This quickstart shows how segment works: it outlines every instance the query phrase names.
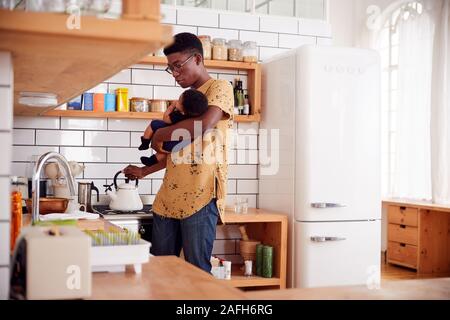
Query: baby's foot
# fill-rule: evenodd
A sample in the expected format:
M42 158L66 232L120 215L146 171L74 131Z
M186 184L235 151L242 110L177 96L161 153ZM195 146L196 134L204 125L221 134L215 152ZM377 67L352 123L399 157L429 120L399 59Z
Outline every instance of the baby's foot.
M158 161L155 155L150 156L152 157L141 157L140 159L142 163L146 166L151 166L157 163Z
M152 140L148 139L147 139L142 136L141 137L141 145L137 148L140 150L148 150L150 145L150 141Z

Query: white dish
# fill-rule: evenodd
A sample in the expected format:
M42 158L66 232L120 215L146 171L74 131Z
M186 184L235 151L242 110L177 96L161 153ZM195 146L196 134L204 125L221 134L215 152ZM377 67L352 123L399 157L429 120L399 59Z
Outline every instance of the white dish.
M133 265L135 273L141 274L142 268L142 263L147 263L152 255L149 253L151 245L151 243L141 239L138 244L134 245L110 246L95 246L91 247L91 268L92 272L124 272L127 265Z

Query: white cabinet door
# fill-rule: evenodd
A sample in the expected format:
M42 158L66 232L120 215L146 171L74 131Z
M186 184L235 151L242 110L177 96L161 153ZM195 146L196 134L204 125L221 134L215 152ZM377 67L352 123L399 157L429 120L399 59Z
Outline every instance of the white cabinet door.
M295 287L302 288L348 285L375 285L380 282L381 228L380 220L363 222L341 222L295 223L295 243L294 247L295 263L294 267Z

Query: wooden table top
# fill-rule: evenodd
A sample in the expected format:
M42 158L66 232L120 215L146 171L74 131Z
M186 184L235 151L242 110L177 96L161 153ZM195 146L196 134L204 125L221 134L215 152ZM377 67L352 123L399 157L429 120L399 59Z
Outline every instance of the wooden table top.
M380 289L370 289L366 286L349 286L322 288L292 289L246 292L247 299L262 300L450 300L450 278L436 278L434 279L402 280L382 282Z
M157 257L150 257L150 261L142 266L142 272L140 275L136 274L129 268L126 272L112 273L93 273L92 282L92 294L91 299L126 300L207 300L215 299L226 300L240 300L245 299L245 293L222 281L216 279L211 275L203 271L181 259L174 256L159 256Z

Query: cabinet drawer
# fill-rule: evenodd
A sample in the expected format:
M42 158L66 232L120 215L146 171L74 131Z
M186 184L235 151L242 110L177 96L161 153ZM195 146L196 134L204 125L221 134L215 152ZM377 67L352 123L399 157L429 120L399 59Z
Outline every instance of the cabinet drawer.
M387 259L389 263L397 263L415 268L417 268L418 247L416 246L389 241L388 244Z
M414 245L418 245L418 229L417 227L413 227L402 225L393 224L389 224L388 227L388 241L392 241L409 244Z
M391 223L404 225L417 227L418 225L418 209L416 208L411 208L399 206L389 206L388 209L388 222Z

